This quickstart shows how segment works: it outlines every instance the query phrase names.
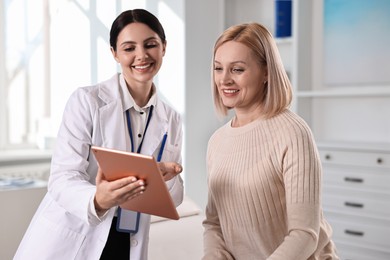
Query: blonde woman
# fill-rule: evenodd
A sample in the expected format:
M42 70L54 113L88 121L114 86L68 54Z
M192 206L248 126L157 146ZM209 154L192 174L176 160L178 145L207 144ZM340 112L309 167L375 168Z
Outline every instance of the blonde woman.
M206 218L203 223L205 229L204 236L204 260L231 259L251 260L268 259L292 260L317 259L338 259L331 237L332 229L323 217L321 203L321 163L313 136L307 124L297 115L288 109L292 96L291 85L285 71L273 37L265 27L255 23L234 26L226 30L216 41L213 58L213 87L214 102L217 112L224 117L230 109L234 109L234 116L230 121L215 132L209 140L207 155L209 198L206 209Z

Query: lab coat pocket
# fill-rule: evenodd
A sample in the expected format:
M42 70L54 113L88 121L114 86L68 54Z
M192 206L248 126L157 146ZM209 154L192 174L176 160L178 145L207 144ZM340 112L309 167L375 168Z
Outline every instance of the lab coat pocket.
M23 247L23 249L20 253L20 259L49 259L64 260L75 259L78 252L85 238L85 236L66 228L59 223L53 223L41 215L36 221L29 231L30 237Z
M67 259L74 259L85 238L85 236L70 229L65 226L59 225L57 223L53 223L48 221L42 221L42 227L46 228L47 235L51 235L52 239L46 240L48 243L47 247L55 249L57 250L53 250L53 254L55 254L52 259L61 259L65 253Z
M179 145L174 145L167 143L166 142L162 156L161 161L169 162L170 161L175 162L179 162L180 158L180 150L178 146Z

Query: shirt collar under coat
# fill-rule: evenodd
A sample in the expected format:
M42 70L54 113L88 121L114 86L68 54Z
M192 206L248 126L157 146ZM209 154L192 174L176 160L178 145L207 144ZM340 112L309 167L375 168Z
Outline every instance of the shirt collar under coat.
M141 111L146 109L153 105L155 108L157 101L156 87L153 83L152 87L152 95L148 102L144 107L140 107L135 103L134 99L131 95L129 89L128 91L127 85L123 76L123 74L119 74L119 81L120 87L122 91L123 97L123 106L124 112L129 109L133 107L134 107L135 110L140 112Z
M116 113L120 111L124 112L134 104L134 101L129 93L126 86L124 92L122 87L126 85L123 78L123 84L121 83L123 76L120 74L116 74L110 79L99 84L99 98L106 104L100 108L100 123L103 139L103 146L110 148L114 148L122 150L126 149L124 140L122 140L121 136L125 137L125 120L123 120L123 113ZM168 128L169 125L167 112L161 100L158 99L157 92L155 87L153 84L153 95L146 106L155 105L155 107L149 127L152 130L146 132L145 139L149 145L144 145L142 149L142 154L151 154L156 150ZM115 138L112 138L112 133L115 129Z

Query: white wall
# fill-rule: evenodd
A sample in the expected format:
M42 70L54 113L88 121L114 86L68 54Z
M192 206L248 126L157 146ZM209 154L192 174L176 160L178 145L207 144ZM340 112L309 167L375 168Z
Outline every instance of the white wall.
M224 28L224 0L199 0L197 1L185 1L185 33L186 43L185 80L186 84L185 89L185 167L185 187L187 195L190 197L204 209L207 200L206 159L207 142L212 133L222 124L217 118L214 110L211 92L211 70L212 50L215 41Z

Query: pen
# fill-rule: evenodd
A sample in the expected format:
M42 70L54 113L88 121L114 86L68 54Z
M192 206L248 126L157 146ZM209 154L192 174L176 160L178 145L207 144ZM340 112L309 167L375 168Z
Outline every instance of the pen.
M167 133L165 133L163 137L162 143L158 154L157 161L158 162L160 162L162 157L163 152L165 145L167 137Z

